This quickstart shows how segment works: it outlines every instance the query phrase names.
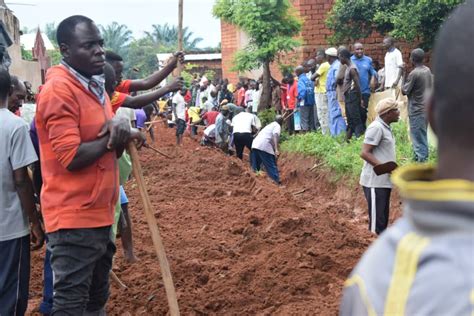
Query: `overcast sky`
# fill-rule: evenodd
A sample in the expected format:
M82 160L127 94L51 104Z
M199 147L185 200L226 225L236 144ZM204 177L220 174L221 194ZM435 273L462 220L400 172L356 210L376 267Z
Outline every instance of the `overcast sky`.
M20 21L20 29L25 26L29 28L42 27L47 23L52 22L58 23L66 17L77 14L88 16L98 24L106 25L114 21L127 25L133 32L134 37L138 38L143 36L143 31L151 30L151 25L168 23L178 25L178 0L70 0L6 0L7 5L14 13ZM203 37L200 47L215 46L220 42L220 22L212 16L212 8L215 0L184 0L184 26L188 26L196 37ZM35 6L17 5L13 3L33 4Z

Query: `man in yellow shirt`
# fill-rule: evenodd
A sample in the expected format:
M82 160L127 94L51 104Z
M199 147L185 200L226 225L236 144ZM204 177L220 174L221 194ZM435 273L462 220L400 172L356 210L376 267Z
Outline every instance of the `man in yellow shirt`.
M326 91L326 85L327 77L330 65L326 60L325 52L322 50L317 52L316 59L317 63L320 65L316 72L313 76L312 80L316 80L315 81L316 105L318 118L320 123L322 134L329 134L329 128L328 101Z
M200 113L201 109L198 107L194 107L189 107L187 112L190 126L191 126L191 138L195 138L193 137L197 135L198 128L197 123L198 125L201 121Z

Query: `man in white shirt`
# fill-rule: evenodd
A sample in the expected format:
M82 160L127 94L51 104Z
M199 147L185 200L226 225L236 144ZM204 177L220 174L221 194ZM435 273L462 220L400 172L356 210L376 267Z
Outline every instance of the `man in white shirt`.
M398 87L402 76L404 65L402 55L400 51L395 46L395 40L391 37L386 37L383 41L383 45L387 50L384 60L385 77L383 86L385 89L394 88Z
M252 143L251 160L252 169L257 172L260 171L261 165L263 164L268 175L273 180L278 184L280 184L279 172L277 165L277 158L279 155L278 146L281 130L281 125L283 121L283 117L281 115L277 115L274 122L264 127L255 138Z
M252 148L253 135L257 132L260 126L260 122L256 115L248 112L241 112L232 119L233 135L233 139L236 150L236 154L239 159L243 159L243 151L246 146L250 151Z
M183 97L187 94L187 89L183 87L179 92L175 93L172 100L172 107L175 121L176 125L176 135L177 145L181 145L184 132L186 128L186 103Z

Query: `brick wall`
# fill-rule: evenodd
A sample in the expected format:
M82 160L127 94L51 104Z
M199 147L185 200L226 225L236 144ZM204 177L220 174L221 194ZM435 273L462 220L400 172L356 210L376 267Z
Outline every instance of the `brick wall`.
M303 20L303 26L301 36L303 43L301 47L295 52L290 53L285 56L284 60L296 60L295 66L300 63L314 56L316 51L320 49L327 49L329 46L327 41L332 32L325 26L325 21L330 10L335 0L292 0L296 10ZM238 30L234 27L221 22L222 45L223 75L232 82L236 82L238 78L238 74L231 71L229 65L236 50L240 49L238 34ZM360 40L364 45L366 55L370 56L373 60L377 60L383 66L385 51L382 46L383 36L374 32L370 37ZM416 46L405 43L401 43L396 46L402 51L404 61L409 64L409 53ZM280 80L281 76L278 66L275 64L271 66L272 76ZM352 49L352 43L346 43L349 49Z

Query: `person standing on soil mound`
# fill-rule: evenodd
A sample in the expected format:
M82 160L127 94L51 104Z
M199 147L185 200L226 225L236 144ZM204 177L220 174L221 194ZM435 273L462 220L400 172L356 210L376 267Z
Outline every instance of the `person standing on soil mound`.
M82 315L86 313L104 314L109 292L109 278L115 247L111 237L114 220L114 209L119 192L117 157L121 155L127 143L140 135L138 131L131 131L128 122L121 118L113 116L112 108L104 87L103 70L105 62L102 36L94 22L85 16L75 15L62 21L57 28L57 39L63 59L60 64L49 69L45 83L39 96L35 121L39 140L43 183L41 198L42 213L49 242L48 247L51 253L51 264L54 275L54 294L52 315Z
M187 90L184 86L180 91L176 92L172 99L172 110L176 126L176 139L177 145L181 145L184 132L186 128L186 103L183 97L187 94Z
M474 79L474 63L471 56L464 52L474 50L474 25L471 20L474 15L474 1L470 0L460 5L441 27L436 42L434 52L434 94L427 104L428 119L438 137L438 168L422 165L417 165L400 168L393 176L393 182L399 187L401 196L405 199L404 215L375 242L364 255L346 283L339 315L471 315L473 310L474 260L474 126L471 121L474 116L474 90L470 87Z
M395 141L389 125L398 121L400 114L397 101L393 99L388 98L380 101L376 107L377 117L369 126L366 132L360 158L364 159L364 163L360 178L360 183L362 186L368 204L369 224L369 230L374 233L379 234L385 230L388 224L392 184L390 180L390 173L377 174L374 168L388 162L393 162L396 160Z
M283 122L283 118L281 115L277 115L274 122L267 125L260 131L253 141L252 146L251 157L250 157L252 169L256 172L261 171L261 165L263 164L269 177L278 184L281 184L277 164L277 159L279 155L278 145L281 132L281 125Z

